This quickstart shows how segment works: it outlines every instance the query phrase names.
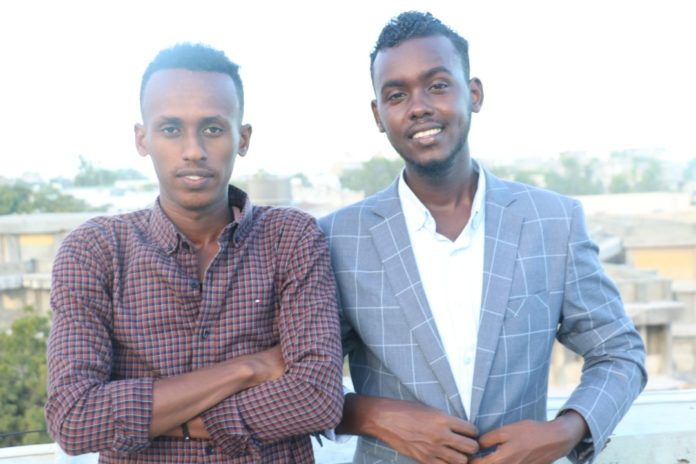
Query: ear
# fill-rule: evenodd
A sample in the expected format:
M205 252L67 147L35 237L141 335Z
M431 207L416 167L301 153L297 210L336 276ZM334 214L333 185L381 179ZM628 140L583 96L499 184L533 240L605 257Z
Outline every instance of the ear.
M148 155L148 150L146 146L146 132L145 128L142 124L136 123L134 126L134 130L135 142L136 148L139 154L144 157Z
M479 112L482 106L484 98L484 93L482 84L479 79L474 77L469 82L469 87L470 91L472 112L477 113Z
M240 129L240 140L238 152L239 156L245 156L248 150L252 133L252 126L249 124L243 124Z
M371 107L374 119L377 126L380 132L384 134L385 130L382 124L379 114L379 112L376 100L372 100L371 105Z

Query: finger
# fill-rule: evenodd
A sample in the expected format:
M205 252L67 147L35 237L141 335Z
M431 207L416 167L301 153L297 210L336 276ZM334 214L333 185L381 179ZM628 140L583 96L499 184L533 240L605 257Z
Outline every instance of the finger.
M483 435L478 438L478 443L481 449L485 449L505 442L506 440L504 437L503 433L500 432L500 429L496 429Z
M451 430L456 433L470 437L476 437L479 433L477 428L470 422L459 419L453 418L452 424L450 426Z
M469 462L469 457L465 454L453 449L447 447L443 447L438 450L438 454L437 459L445 463L452 464L457 464L461 463L465 464Z
M449 439L447 440L446 445L461 453L469 455L473 455L479 451L479 443L475 440L458 434L452 433Z

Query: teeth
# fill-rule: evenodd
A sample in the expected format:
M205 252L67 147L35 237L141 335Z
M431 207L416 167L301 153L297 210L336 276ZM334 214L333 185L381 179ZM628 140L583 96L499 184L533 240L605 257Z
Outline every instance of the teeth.
M188 177L186 178L196 181L194 180L198 180L202 178L201 176L191 175L185 177Z
M437 134L441 132L441 128L436 128L428 130L415 133L412 138L417 139L432 136Z

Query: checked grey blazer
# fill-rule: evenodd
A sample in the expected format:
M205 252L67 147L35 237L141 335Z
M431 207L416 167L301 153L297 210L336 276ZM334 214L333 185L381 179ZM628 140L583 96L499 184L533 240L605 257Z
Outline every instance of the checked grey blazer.
M396 181L381 192L320 219L320 224L329 239L334 269L339 287L344 351L349 357L352 380L357 393L417 401L472 421L482 433L525 419L545 420L550 354L555 338L585 359L581 382L564 406L582 413L590 428L594 450L602 450L607 438L646 383L644 344L624 310L616 287L605 274L598 259L596 246L588 237L581 206L573 199L518 183L506 182L486 172L485 250L481 313L471 411L464 410L423 289L398 198ZM374 438L359 437L354 462L411 462Z

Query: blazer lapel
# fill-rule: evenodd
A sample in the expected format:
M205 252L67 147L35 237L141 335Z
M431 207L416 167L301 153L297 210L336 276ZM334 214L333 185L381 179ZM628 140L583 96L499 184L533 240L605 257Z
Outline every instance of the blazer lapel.
M447 412L463 417L466 415L446 356L424 291L411 245L408 232L398 196L397 180L384 191L379 194L372 211L381 218L370 230L378 254L383 264L387 278L393 290L405 319L411 328L413 336L438 381L445 391L452 411Z
M487 185L485 219L484 269L481 310L478 337L470 420L474 420L477 416L495 355L509 296L523 218L512 211L508 206L515 201L506 184L486 172L486 181Z

